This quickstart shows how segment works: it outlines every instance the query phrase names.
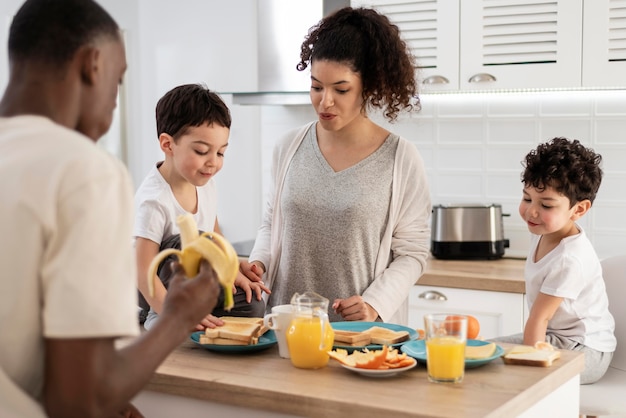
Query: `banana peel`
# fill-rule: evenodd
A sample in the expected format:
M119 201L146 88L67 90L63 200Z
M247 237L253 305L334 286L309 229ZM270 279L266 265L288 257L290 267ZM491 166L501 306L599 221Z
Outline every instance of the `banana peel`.
M181 237L181 249L167 249L158 253L149 266L147 277L150 297L154 295L154 283L158 278L156 273L161 262L170 255L175 254L183 268L186 278L194 278L198 273L201 260L207 259L216 273L220 284L224 289L225 298L224 309L228 311L234 306L232 290L239 268L239 260L236 252L230 243L222 236L214 232L206 232L199 234L196 222L191 214L187 213L177 217L177 224L179 228Z

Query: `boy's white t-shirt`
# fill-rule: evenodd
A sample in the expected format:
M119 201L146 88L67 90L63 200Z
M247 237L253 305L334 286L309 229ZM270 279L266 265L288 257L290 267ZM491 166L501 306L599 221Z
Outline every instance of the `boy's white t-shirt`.
M178 216L186 213L176 199L169 185L158 170L161 163L156 163L135 193L136 218L133 233L133 237L140 237L148 239L159 244L171 236L179 233L179 229L175 222ZM215 181L212 177L204 186L196 187L198 202L197 211L193 215L199 230L206 232L213 232L217 216L217 193Z
M44 338L94 338L138 335L139 330L137 315L136 267L130 238L133 216L131 180L123 164L100 148L90 139L40 116L19 116L0 119L0 231L3 238L0 250L0 263L2 267L0 301L0 404L8 416L45 417L40 401L44 377Z
M602 352L613 352L617 344L613 333L615 326L614 319L608 309L608 301L600 262L592 245L581 226L577 226L581 233L563 239L559 245L537 262L532 261L541 237L542 236L531 234L531 246L525 267L526 295L529 309L531 309L539 293L564 298L548 325L547 332L558 334Z

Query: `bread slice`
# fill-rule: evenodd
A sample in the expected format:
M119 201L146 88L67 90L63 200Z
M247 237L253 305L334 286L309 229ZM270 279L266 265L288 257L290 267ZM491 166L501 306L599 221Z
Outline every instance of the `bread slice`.
M496 344L492 342L484 345L472 346L466 345L465 350L465 358L472 360L478 360L487 358L491 356L495 353L496 349Z
M211 329L207 328L205 331L205 337L217 341L217 339L223 339L242 342L246 344L255 344L258 342L258 338L263 327L262 318L260 323L256 317L257 321L251 320L244 320L238 317L220 317L224 322L223 326L218 327ZM216 343L208 343L212 345ZM231 344L236 345L236 343Z
M503 356L503 360L505 364L513 364L543 367L550 367L554 361L560 358L560 352L556 350L540 349L530 346L516 346Z
M342 343L340 345L344 345L359 346L366 345L370 344L371 340L371 336L366 332L349 331L341 330L334 330L334 338L335 342Z
M364 331L370 335L372 344L386 345L390 345L399 343L405 341L409 339L409 335L408 331L401 330L399 331L394 331L390 329L377 326L374 326Z
M240 346L253 345L259 342L256 337L252 338L250 343L243 341L224 338L219 337L215 338L211 338L201 334L199 340L200 344L224 345L235 345Z

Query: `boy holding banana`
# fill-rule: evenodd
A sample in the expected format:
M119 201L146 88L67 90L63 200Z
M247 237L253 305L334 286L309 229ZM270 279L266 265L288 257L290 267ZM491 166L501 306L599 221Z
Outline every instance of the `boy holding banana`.
M217 94L198 84L187 84L175 87L164 95L158 102L156 108L156 126L160 148L164 154L164 160L155 164L136 192L135 203L137 209L134 230L138 277L138 286L141 293L140 302L145 329L150 329L156 322L163 305L171 272L168 268L168 263L164 263L159 270L153 293L148 292L147 275L149 266L159 251L170 248L181 248L180 232L176 222L178 216L187 213L192 214L200 231L221 233L217 218L217 195L214 177L222 168L229 138L231 119L229 110ZM252 281L239 272L235 282L234 306L228 315L237 316L262 317L265 309L261 291L270 292L263 283ZM223 293L217 309L198 324L197 329L213 328L224 324L218 317L227 314L222 308Z

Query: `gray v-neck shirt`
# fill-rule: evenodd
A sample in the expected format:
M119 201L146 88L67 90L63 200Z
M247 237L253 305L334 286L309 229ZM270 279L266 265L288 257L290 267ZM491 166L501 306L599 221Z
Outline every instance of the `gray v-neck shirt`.
M375 152L349 168L336 172L329 165L318 146L314 124L302 142L288 168L280 203L284 220L282 252L276 278L269 298L268 309L272 306L289 303L293 294L314 291L329 299L329 315L331 321L342 321L341 316L334 314L330 306L336 298L345 298L355 295L361 295L374 279L374 268L380 244L387 222L391 196L393 168L399 137L391 134Z

